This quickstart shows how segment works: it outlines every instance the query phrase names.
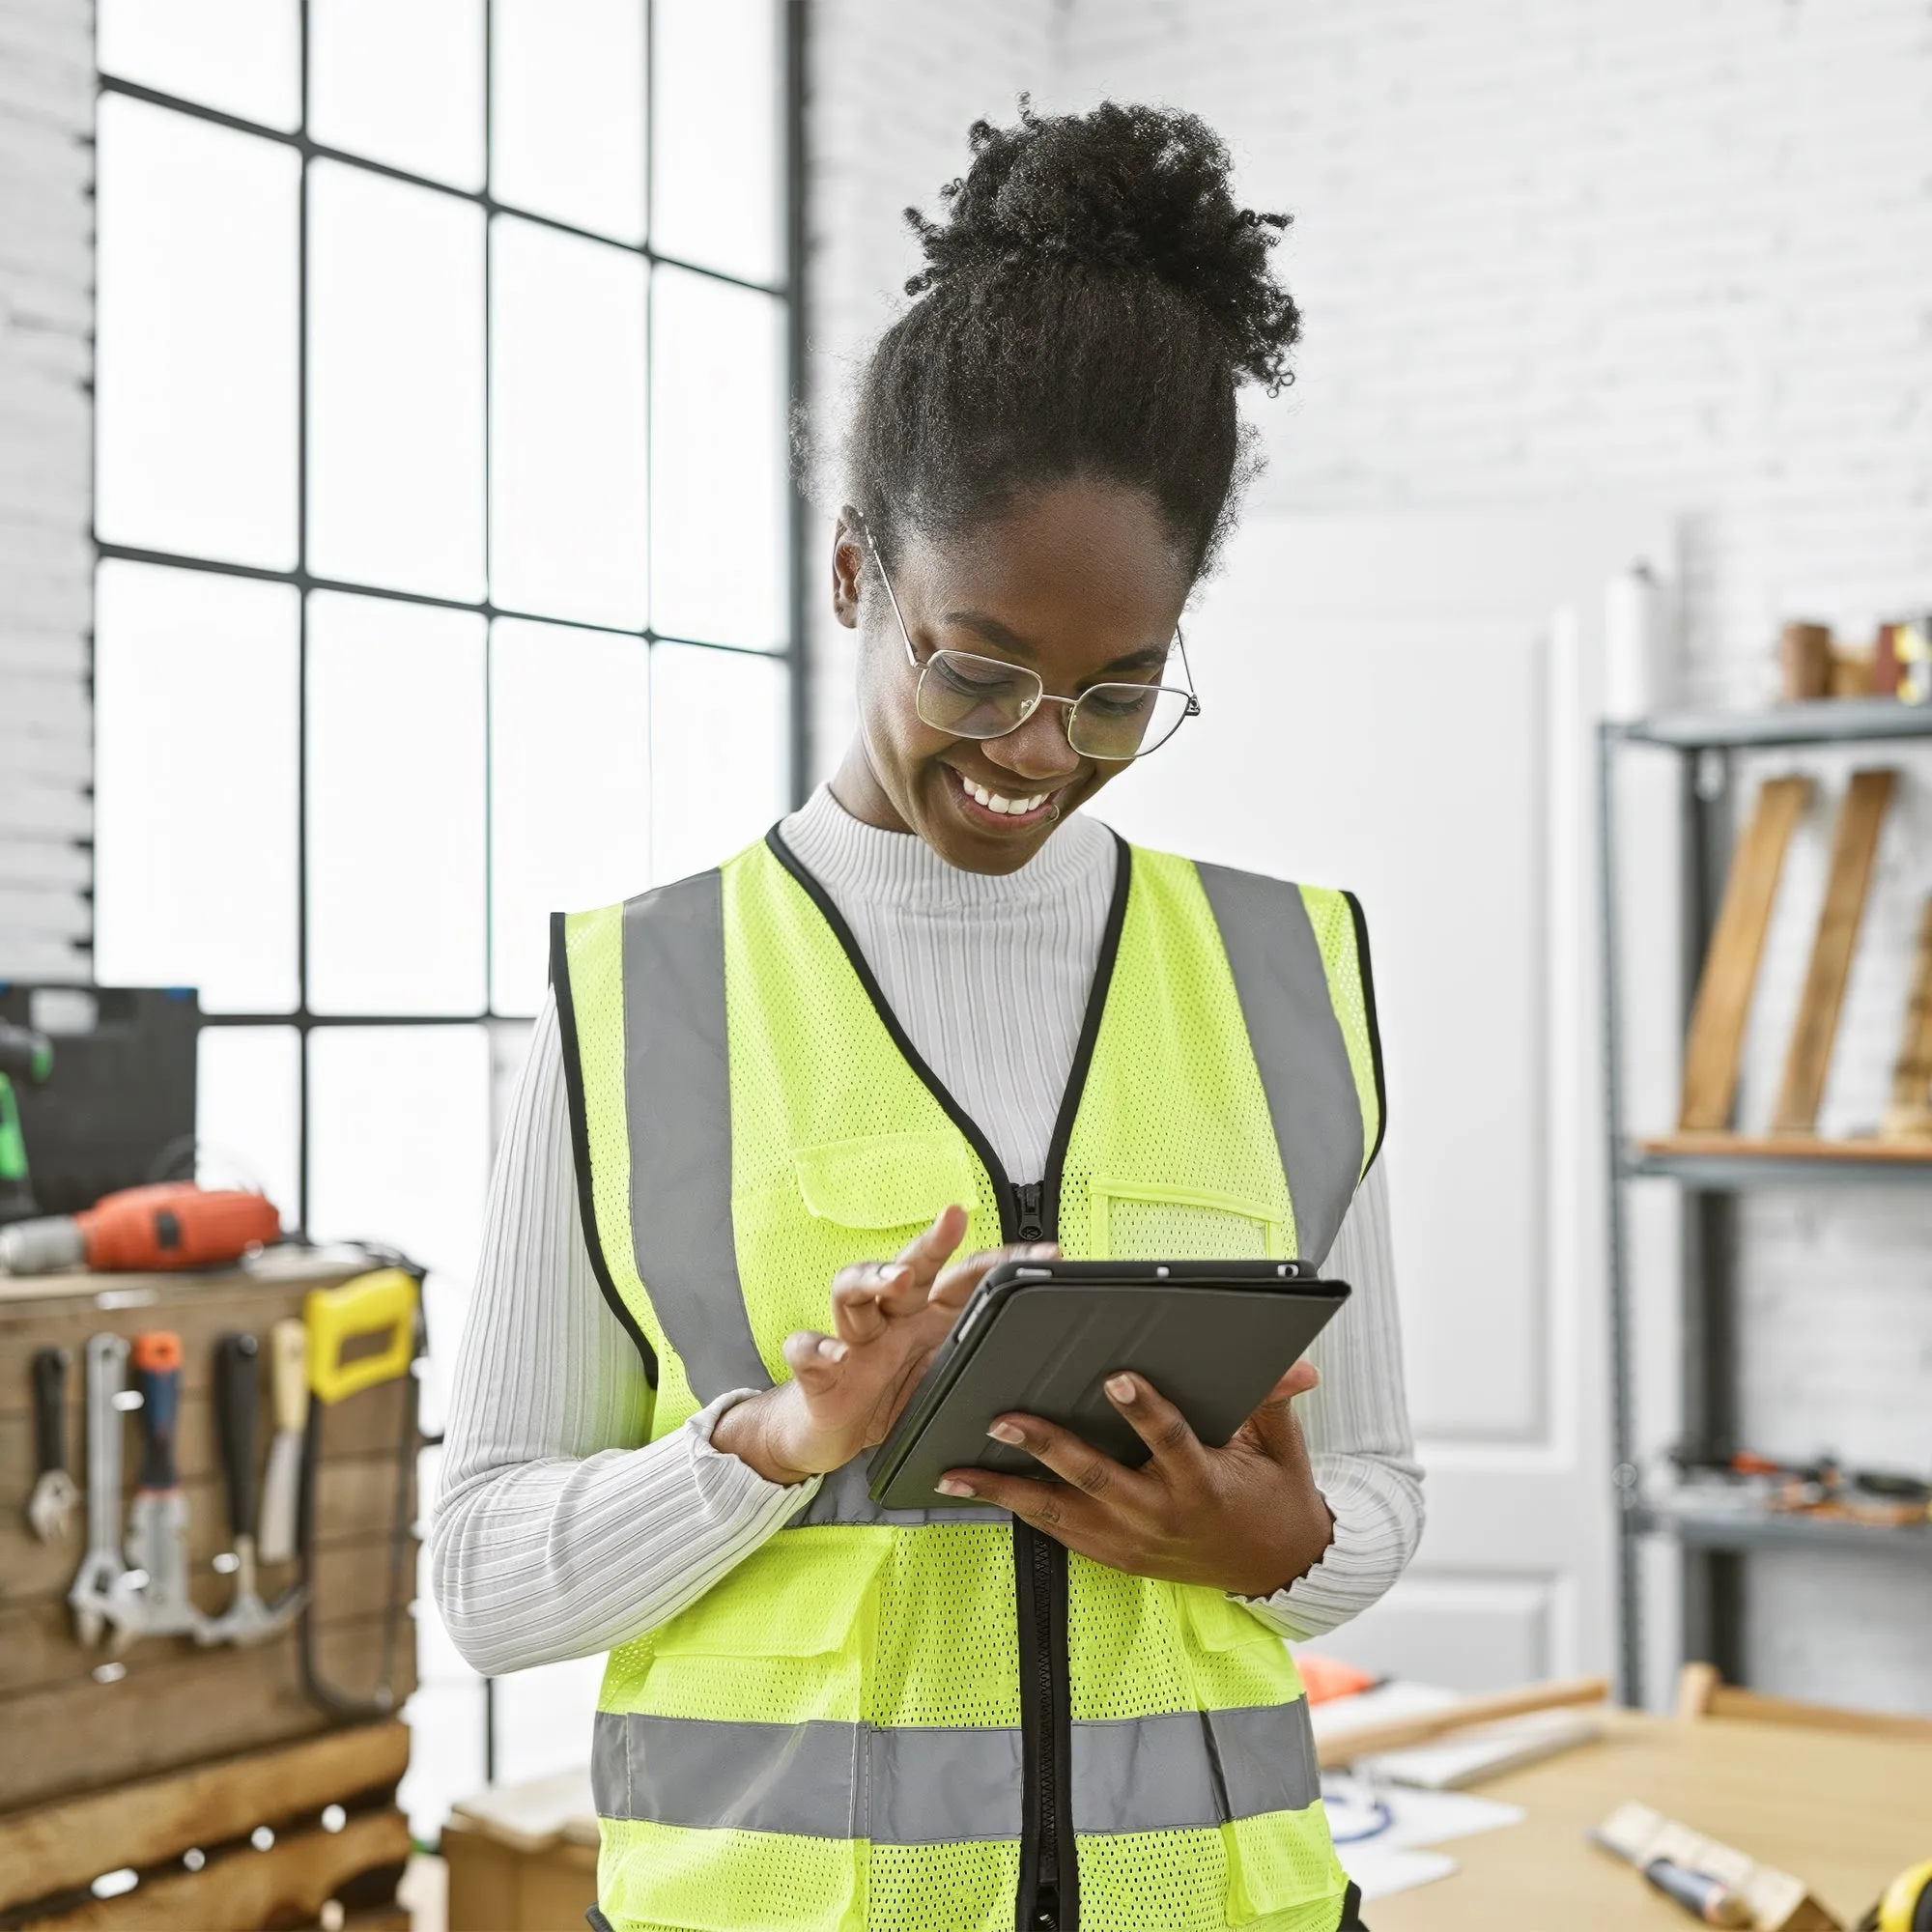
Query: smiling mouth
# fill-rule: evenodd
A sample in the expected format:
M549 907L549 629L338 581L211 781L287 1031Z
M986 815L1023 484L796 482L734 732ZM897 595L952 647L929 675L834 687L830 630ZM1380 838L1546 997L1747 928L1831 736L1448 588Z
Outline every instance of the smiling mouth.
M975 822L1004 831L1028 828L1047 820L1060 787L1037 793L1009 796L980 783L949 765L946 769L958 785L965 815Z

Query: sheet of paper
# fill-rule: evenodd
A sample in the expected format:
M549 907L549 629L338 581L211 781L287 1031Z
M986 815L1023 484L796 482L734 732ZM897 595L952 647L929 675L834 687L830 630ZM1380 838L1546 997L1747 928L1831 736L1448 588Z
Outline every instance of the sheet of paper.
M1401 1848L1370 1840L1361 1845L1337 1849L1345 1870L1360 1888L1365 1900L1373 1900L1419 1887L1453 1874L1459 1868L1455 1860L1441 1853Z

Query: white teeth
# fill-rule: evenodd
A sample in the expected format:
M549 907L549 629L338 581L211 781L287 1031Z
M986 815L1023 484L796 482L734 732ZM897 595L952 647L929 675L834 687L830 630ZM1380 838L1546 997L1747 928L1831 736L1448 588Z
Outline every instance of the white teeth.
M1051 794L1041 794L1031 798L1014 800L991 791L961 774L962 782L969 795L985 808L995 812L1010 815L1024 815L1039 808Z

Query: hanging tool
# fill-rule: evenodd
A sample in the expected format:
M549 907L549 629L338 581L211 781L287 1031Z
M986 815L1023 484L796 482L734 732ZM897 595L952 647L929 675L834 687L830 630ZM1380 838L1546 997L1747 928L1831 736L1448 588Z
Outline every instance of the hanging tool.
M140 1635L192 1634L201 1641L208 1621L189 1599L186 1545L188 1517L175 1453L180 1399L182 1346L179 1336L169 1331L149 1331L135 1337L131 1356L142 1397L143 1456L125 1546L130 1567L114 1588L131 1602L118 1625L112 1648L119 1651Z
M314 1397L304 1435L298 1533L306 1576L312 1577L316 1491L324 1418L327 1407L358 1391L401 1378L407 1385L398 1453L396 1497L390 1548L390 1586L384 1613L382 1663L375 1689L364 1697L346 1692L323 1676L316 1658L316 1604L311 1593L301 1619L301 1663L305 1691L320 1707L341 1716L379 1716L394 1708L395 1652L406 1600L413 1465L418 1443L416 1381L412 1373L421 1336L420 1269L395 1266L379 1268L333 1288L311 1291L303 1303L309 1389Z
M43 1543L65 1537L76 1497L75 1485L65 1464L67 1353L55 1347L37 1350L31 1363L38 1475L25 1510L32 1532Z
M89 1547L68 1597L75 1615L78 1640L85 1647L99 1641L104 1620L113 1619L117 1627L128 1612L127 1593L120 1588L124 1571L120 1546L123 1424L119 1398L123 1395L129 1344L120 1335L101 1333L89 1338L86 1348L87 1488Z
M278 1212L263 1194L244 1190L205 1190L190 1182L167 1182L110 1193L84 1213L24 1221L0 1231L0 1273L34 1274L83 1264L98 1271L157 1270L226 1265L240 1259L251 1248L270 1244L282 1236Z
M265 1563L286 1562L296 1554L302 1459L302 1440L309 1410L305 1324L300 1320L290 1318L275 1322L270 1332L270 1377L275 1431L270 1447L264 1484L257 1542L260 1560Z
M237 1567L235 1592L225 1612L194 1633L202 1644L227 1642L241 1647L263 1641L292 1624L306 1599L306 1588L298 1584L271 1606L262 1601L256 1585L254 1458L257 1430L259 1345L251 1333L228 1333L218 1339L215 1354L216 1423Z
M31 1190L27 1154L14 1082L22 1080L43 1085L52 1073L53 1045L44 1034L0 1020L0 1225L36 1215L38 1208Z

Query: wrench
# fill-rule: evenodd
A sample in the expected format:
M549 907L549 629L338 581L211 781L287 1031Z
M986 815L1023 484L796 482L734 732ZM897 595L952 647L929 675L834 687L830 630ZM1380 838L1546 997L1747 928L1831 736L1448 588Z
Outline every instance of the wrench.
M87 1466L89 1548L69 1594L80 1644L91 1647L100 1639L104 1620L112 1618L118 1631L125 1619L120 1587L125 1572L120 1548L119 1522L122 1488L122 1414L116 1399L123 1393L129 1344L120 1335L104 1333L92 1336L86 1345L88 1462Z
M25 1511L32 1530L43 1543L64 1538L77 1492L66 1466L65 1439L66 1430L65 1394L68 1362L65 1351L57 1348L43 1348L34 1352L32 1370L38 1475Z

